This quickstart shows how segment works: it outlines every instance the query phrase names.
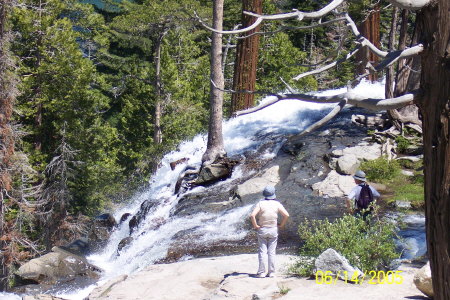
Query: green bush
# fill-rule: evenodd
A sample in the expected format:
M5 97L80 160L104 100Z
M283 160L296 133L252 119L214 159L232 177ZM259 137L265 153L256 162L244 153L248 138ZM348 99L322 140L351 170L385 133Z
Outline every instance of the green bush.
M369 181L380 182L387 182L391 180L400 174L401 168L399 164L396 160L389 160L385 157L381 157L374 160L366 161L362 162L360 168L365 172L367 177Z
M304 244L300 250L301 259L295 264L289 270L301 276L306 276L311 275L313 264L304 257L316 257L328 248L332 248L347 258L352 265L359 268L363 271L380 270L386 270L391 261L399 256L395 249L394 239L395 235L395 229L393 224L373 219L367 222L360 218L356 218L350 215L345 215L344 217L337 219L333 222L326 220L315 220L311 221L306 219L299 227L298 231L301 239L304 240Z
M397 144L397 149L399 152L400 153L404 153L406 150L411 144L411 142L406 138L402 136L397 136L395 140Z

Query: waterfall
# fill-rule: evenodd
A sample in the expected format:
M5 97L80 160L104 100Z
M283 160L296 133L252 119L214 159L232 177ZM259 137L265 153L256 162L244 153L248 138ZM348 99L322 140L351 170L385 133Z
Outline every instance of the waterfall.
M199 237L196 243L211 243L217 240L239 240L246 236L246 232L241 225L247 220L251 209L251 205L236 208L220 213L199 213L194 215L181 217L170 217L170 213L177 205L179 198L173 194L178 176L187 165L200 165L202 155L206 148L206 134L200 134L191 140L180 144L177 150L165 155L161 162L161 166L152 177L148 189L132 198L127 205L114 212L115 219L119 219L125 213L135 214L139 209L142 202L147 200L155 202L145 219L132 234L133 240L131 244L123 249L121 253L117 256L117 247L120 241L129 235L128 222L124 222L113 232L107 245L102 252L91 255L88 259L91 263L104 270L98 285L106 281L121 274L129 274L136 272L165 257L172 241L176 234L184 231ZM225 148L229 156L237 155L249 150L255 149L265 142L261 137L276 137L280 146L284 134L298 132L327 114L334 105L309 103L293 100L283 100L258 112L229 120L224 122L223 129ZM355 90L356 93L384 98L384 85L380 83L371 84L363 81ZM91 286L79 291L61 291L58 296L69 299L84 299L95 286ZM176 166L175 170L171 170L169 163L186 157L190 160ZM345 92L345 88L318 93L318 95L331 95ZM260 157L267 159L276 155L277 148L274 152L259 153ZM232 178L218 184L223 184L242 175L239 169L233 172ZM197 187L187 193L199 191L205 187ZM270 97L263 100L269 101Z

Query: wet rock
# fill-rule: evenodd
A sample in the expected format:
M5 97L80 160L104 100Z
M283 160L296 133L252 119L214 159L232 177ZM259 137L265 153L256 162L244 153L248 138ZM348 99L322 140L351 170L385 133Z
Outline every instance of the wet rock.
M242 201L247 202L251 199L253 200L262 197L261 193L268 184L274 186L280 181L280 177L279 173L280 167L279 165L274 165L264 170L261 175L252 178L236 186L235 190L235 195L241 199Z
M98 278L97 269L88 263L85 258L69 252L59 247L53 247L53 251L38 258L31 260L20 267L16 273L20 277L25 280L27 280L42 284L54 284L57 282L65 282L71 280L77 276L88 276L94 278Z
M318 271L322 271L324 275L326 272L330 271L334 275L338 275L340 279L345 280L353 277L353 275L361 276L363 273L359 269L352 266L350 264L346 258L338 253L335 249L329 248L319 255L315 261L315 275ZM347 279L345 276L347 273Z
M152 208L156 205L156 202L151 200L145 200L141 205L139 211L130 219L129 224L130 234L134 231L139 224L144 220L149 213Z
M80 238L69 244L61 248L65 248L68 251L73 253L79 255L79 256L86 255L90 252L90 247L87 238Z
M104 214L96 217L93 221L88 234L88 238L90 250L95 252L101 249L105 246L109 239L112 229L118 224L114 218L111 214Z
M420 269L415 273L413 282L419 290L427 296L432 298L433 296L434 298L434 293L432 283L431 271L429 261L427 264Z
M180 159L176 161L170 163L170 166L172 171L175 170L176 166L183 163L188 161L190 159L188 158L184 158Z
M131 213L124 213L121 217L119 223L119 225L126 221L127 219L131 217Z
M202 185L220 180L226 178L230 176L232 171L228 166L221 164L213 164L205 166L201 169L198 177L195 183L198 185Z
M125 247L132 243L133 239L132 237L127 237L123 239L119 242L117 250L119 254L121 250Z

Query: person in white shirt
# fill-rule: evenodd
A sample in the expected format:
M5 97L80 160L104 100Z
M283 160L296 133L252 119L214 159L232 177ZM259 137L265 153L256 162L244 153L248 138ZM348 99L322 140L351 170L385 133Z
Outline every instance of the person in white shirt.
M253 228L257 230L258 242L258 251L259 267L257 273L257 277L263 277L266 270L265 265L266 256L268 256L268 270L267 277L275 277L275 259L278 234L278 227L284 227L289 217L288 213L281 203L276 200L275 189L273 186L267 186L262 193L265 199L258 202L254 208L250 216ZM280 225L277 224L278 218L278 214L282 214L282 219Z
M366 179L366 175L362 170L358 170L353 177L356 185L347 196L346 203L347 211L352 214L358 216L362 215L364 220L371 212L371 208L367 210L361 214L362 209L358 207L357 202L360 196L360 193L362 189L363 185L367 184ZM376 189L369 185L371 191L373 196L373 200L380 197L379 193Z

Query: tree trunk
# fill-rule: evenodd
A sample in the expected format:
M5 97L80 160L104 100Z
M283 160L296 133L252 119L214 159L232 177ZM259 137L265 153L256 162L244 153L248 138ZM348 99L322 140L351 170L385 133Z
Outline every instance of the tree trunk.
M394 92L394 82L395 78L394 65L388 67L386 74L385 94L385 98L388 99L389 98L393 98ZM391 52L394 49L395 45L395 39L397 22L398 14L398 8L394 6L392 14L390 33L389 36L389 42L388 47ZM392 110L389 110L387 114L391 115Z
M259 42L259 35L254 35L248 38L239 40L237 45L233 85L233 90L238 91L244 90L253 91L255 90L256 82L256 75L258 58ZM233 93L231 100L231 113L249 108L254 106L254 94L248 93ZM262 14L262 0L243 0L243 5L242 10ZM255 22L256 18L243 14L242 13L242 27L247 27ZM259 26L245 34L246 36L259 31L260 27Z
M207 148L202 158L203 165L213 163L216 159L225 155L222 131L223 109L223 99L224 79L221 62L222 62L222 35L213 31L212 36L211 58L210 75L211 82L210 85L210 113L208 135ZM223 16L223 0L214 0L213 5L213 28L220 31L222 30Z
M155 78L155 84L156 98L154 118L154 134L153 139L156 144L161 144L162 142L161 118L162 110L161 105L162 107L162 91L161 68L161 53L162 41L164 37L167 33L167 31L163 31L165 32L161 32L157 38L155 45L155 63L156 67Z
M419 26L419 41L423 43L425 50L421 57L422 61L421 86L423 90L423 97L418 104L423 118L423 128L424 150L426 218L427 243L433 281L434 299L439 300L450 300L450 172L450 125L449 121L450 115L450 22L450 2L446 0L439 0L419 11L417 18L417 26Z
M377 4L359 27L360 33L377 47L381 46L380 45L380 13L379 4ZM378 57L373 53L366 47L362 47L355 56L358 62L357 69L358 74L364 74L366 71L366 67L368 63L374 64L378 61ZM367 78L371 81L376 81L377 77L375 73L371 73Z
M11 189L12 180L9 171L12 164L11 159L14 153L14 138L13 131L10 124L16 92L16 84L14 76L12 74L12 61L9 52L9 44L11 36L7 28L7 20L9 11L12 6L12 0L1 0L0 3L0 213L0 236L4 236L7 231L7 225L4 220L5 206L5 201L8 197L8 193ZM0 257L0 290L5 290L8 286L8 256L3 254ZM0 248L2 252L7 245L3 238L0 242Z

